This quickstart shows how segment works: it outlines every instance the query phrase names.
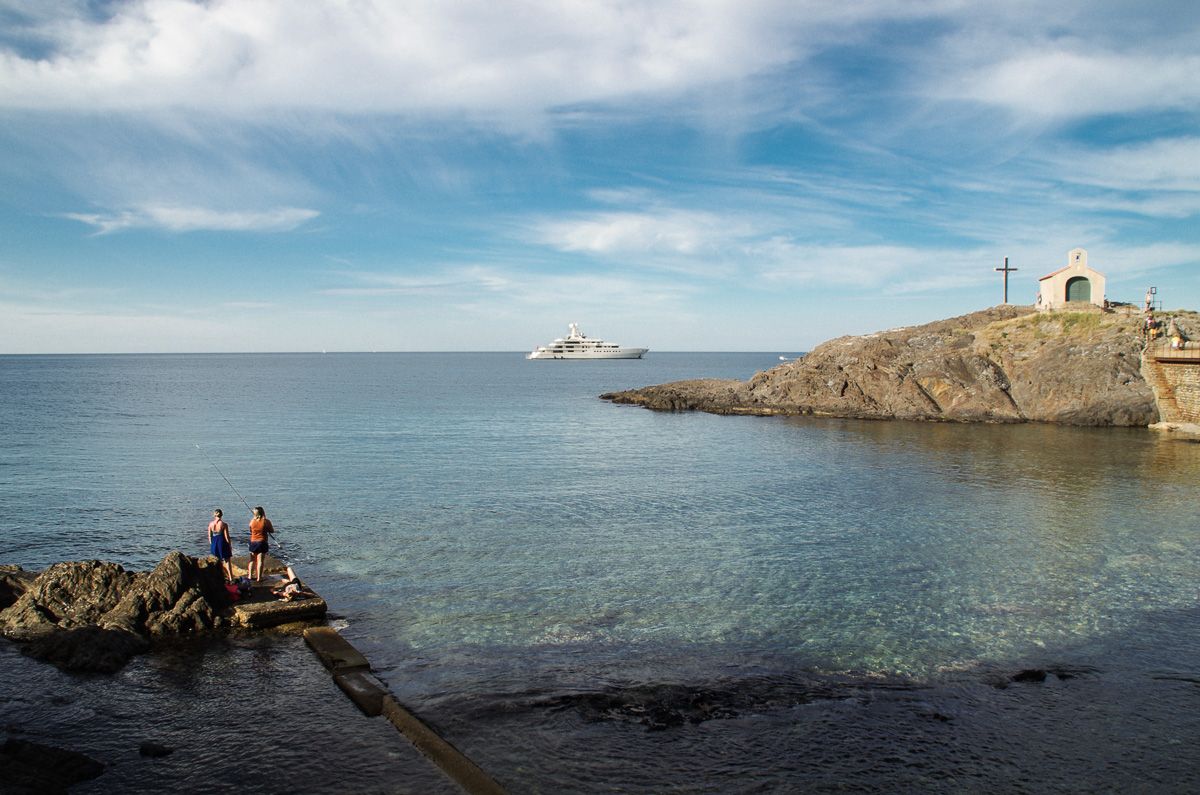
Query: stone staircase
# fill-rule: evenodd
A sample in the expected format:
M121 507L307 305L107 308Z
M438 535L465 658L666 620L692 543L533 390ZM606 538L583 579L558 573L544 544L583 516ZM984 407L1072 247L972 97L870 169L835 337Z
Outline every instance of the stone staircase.
M1164 366L1153 357L1150 344L1143 351L1141 369L1142 376L1153 391L1160 416L1159 421L1169 423L1182 423L1187 421L1179 406L1175 390L1168 379L1164 371Z

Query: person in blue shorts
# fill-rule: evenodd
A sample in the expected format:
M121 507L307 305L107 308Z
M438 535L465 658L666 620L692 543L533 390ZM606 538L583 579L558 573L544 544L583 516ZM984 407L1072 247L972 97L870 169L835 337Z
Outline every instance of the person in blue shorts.
M222 509L218 508L213 510L213 519L208 526L208 533L210 544L210 551L213 556L217 557L221 564L227 582L232 582L234 578L232 563L232 547L228 525L223 519Z
M249 578L257 582L261 581L263 564L269 550L269 536L275 532L271 521L266 518L264 509L260 506L256 506L252 511L253 517L249 523L250 537L249 549L250 553L250 560L247 566Z

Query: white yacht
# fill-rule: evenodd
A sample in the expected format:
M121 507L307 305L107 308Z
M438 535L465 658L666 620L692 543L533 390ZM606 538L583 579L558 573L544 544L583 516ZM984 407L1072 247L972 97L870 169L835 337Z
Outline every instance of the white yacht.
M538 347L527 355L526 359L640 359L649 350L645 348L622 348L618 344L587 337L580 331L577 323L570 323L568 337L558 338L548 345Z

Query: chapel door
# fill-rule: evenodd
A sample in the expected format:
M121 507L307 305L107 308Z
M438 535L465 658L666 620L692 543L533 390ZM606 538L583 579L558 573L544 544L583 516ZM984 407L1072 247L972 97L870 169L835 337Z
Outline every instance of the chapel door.
M1066 301L1071 302L1077 301L1086 302L1091 302L1091 288L1090 281L1084 277L1075 277L1068 281L1066 289Z

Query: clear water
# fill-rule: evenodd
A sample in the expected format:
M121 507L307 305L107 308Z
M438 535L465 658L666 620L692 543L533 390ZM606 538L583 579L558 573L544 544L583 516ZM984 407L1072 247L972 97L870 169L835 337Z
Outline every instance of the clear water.
M1196 503L1200 447L1138 429L955 425L655 413L597 400L602 392L691 377L746 377L778 363L776 354L651 354L641 361L529 362L516 353L0 357L0 560L34 568L62 559L100 558L148 569L173 547L202 555L209 510L222 506L243 549L246 511L218 468L252 505L263 504L279 531L280 550L327 599L394 692L513 791L772 791L821 788L1080 789L1152 782L1184 792L1200 783L1200 764L1174 743L1198 741L1197 601L1200 572ZM995 685L1027 666L1059 670L1042 684ZM366 774L359 784L388 790L388 778Z

